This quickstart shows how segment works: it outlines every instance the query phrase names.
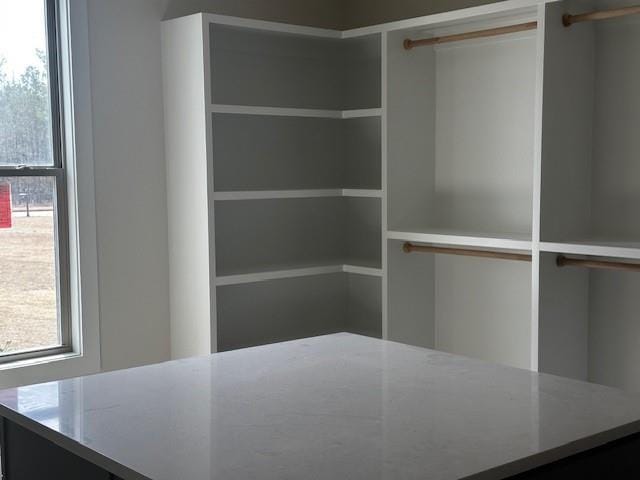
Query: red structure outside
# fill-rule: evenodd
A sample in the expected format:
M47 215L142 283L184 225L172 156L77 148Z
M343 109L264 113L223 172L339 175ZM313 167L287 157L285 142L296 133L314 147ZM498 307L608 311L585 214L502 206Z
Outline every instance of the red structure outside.
M12 227L12 215L11 192L11 185L8 183L0 183L0 229L7 229Z

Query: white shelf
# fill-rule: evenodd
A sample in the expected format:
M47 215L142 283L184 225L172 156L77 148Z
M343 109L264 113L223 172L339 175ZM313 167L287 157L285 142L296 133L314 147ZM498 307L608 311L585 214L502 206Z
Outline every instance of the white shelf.
M382 115L382 108L350 110L330 110L289 108L253 106L214 104L211 107L211 113L249 115L274 116L301 117L339 119L348 119L370 117L378 117Z
M268 271L252 273L221 276L217 277L215 283L217 287L262 282L283 279L304 277L322 275L337 273L347 273L379 277L382 277L382 270L374 268L352 265L335 264L337 265L332 265L309 267L292 269Z
M342 271L346 273L361 275L378 277L382 277L383 275L382 269L374 268L370 267L366 267L355 265L346 264L342 266Z
M360 118L367 117L378 117L382 115L382 108L375 108L373 109L368 109L346 110L341 112L341 118L344 119Z
M215 201L230 201L253 200L280 199L313 198L338 197L382 198L382 190L346 189L319 189L317 190L289 190L267 191L246 191L216 192L213 196Z
M372 198L382 198L383 194L382 190L377 190L355 189L342 189L342 197L349 197Z
M387 239L440 245L447 246L457 246L481 248L491 248L508 250L529 251L532 249L532 242L528 237L511 235L507 236L501 235L493 235L462 232L458 232L436 230L432 231L391 231L387 232Z
M222 276L216 278L216 286L224 286L244 284L268 281L273 280L311 276L339 273L343 271L341 265L332 265L328 266L323 266L284 270L270 271L234 275Z
M541 242L540 249L543 252L590 256L617 258L627 259L640 260L640 244L636 245L632 243L614 242L601 242L590 240L592 241L562 242Z

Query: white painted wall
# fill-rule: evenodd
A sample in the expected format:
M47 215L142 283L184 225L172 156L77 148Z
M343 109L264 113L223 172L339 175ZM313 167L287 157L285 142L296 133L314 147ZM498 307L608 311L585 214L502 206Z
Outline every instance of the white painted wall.
M93 120L101 334L102 368L108 370L162 361L169 358L168 248L161 69L160 23L164 12L164 2L156 0L89 0L89 30Z

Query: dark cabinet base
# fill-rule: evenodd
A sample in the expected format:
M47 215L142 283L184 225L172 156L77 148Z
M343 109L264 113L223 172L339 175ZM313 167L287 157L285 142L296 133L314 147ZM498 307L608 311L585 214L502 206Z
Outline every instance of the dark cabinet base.
M3 480L120 480L113 475L22 427L5 419L0 418L0 431Z
M584 452L519 475L510 478L512 480L567 480L575 478L583 480L624 479L640 479L640 433L604 445L600 447Z
M0 417L0 452L2 463L2 480L120 480L118 477L73 454L24 428ZM640 434L636 434L527 472L509 478L509 480L564 480L578 478L582 480L621 479L640 479Z

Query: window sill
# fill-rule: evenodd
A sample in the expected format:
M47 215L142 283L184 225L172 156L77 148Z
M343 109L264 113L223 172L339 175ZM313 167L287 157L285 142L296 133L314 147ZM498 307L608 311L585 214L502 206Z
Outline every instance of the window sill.
M65 353L53 353L49 355L45 354L36 357L19 359L12 361L0 362L0 372L7 370L15 369L38 365L48 364L54 362L58 362L75 358L81 357L81 354L74 352L67 352Z
M51 381L84 376L100 372L100 364L97 356L85 355L75 352L48 355L47 356L21 360L0 364L0 390L10 388L27 385L50 382Z

